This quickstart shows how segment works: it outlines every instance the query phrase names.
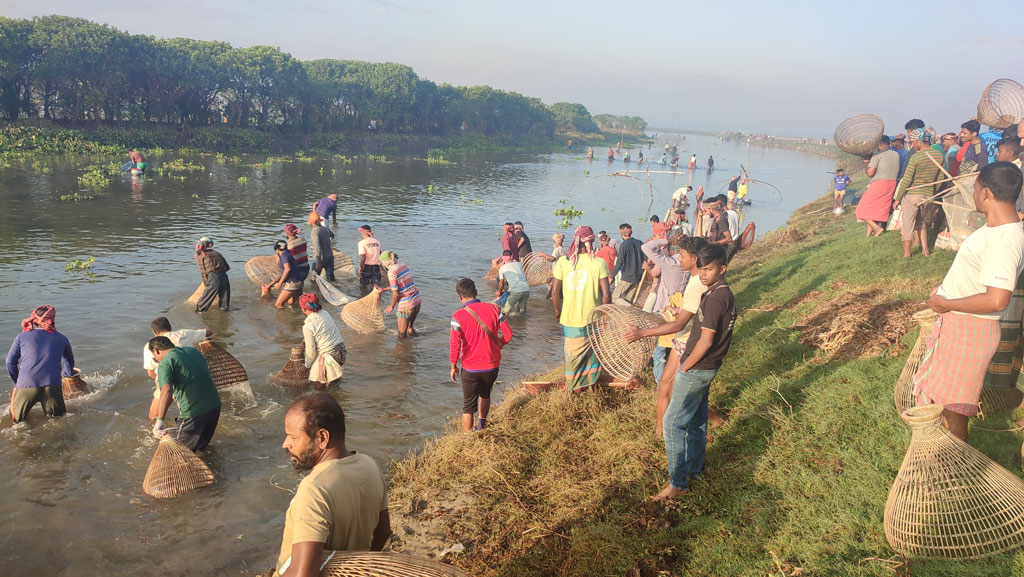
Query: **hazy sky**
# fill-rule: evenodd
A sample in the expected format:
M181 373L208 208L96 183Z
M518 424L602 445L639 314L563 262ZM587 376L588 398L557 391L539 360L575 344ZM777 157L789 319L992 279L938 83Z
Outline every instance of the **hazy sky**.
M461 85L484 84L541 98L547 104L559 101L581 102L593 113L640 115L654 126L765 131L781 134L829 135L841 119L868 111L884 117L889 133L899 132L907 118L920 117L940 131L952 130L976 113L977 102L987 83L1004 76L1024 83L1024 5L1018 0L994 0L972 5L959 1L728 1L512 1L313 0L297 2L265 0L172 0L165 2L113 2L109 0L0 0L0 14L18 19L55 13L85 18L137 34L225 41L239 47L261 44L274 45L300 59L332 58L398 62L413 67L421 78Z

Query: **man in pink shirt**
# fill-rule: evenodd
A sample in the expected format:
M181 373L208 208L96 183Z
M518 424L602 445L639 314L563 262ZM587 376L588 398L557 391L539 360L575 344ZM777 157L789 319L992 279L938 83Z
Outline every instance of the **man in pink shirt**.
M461 376L464 402L462 416L462 425L465 432L473 431L474 412L479 411L479 422L475 430L481 430L486 427L486 420L489 410L491 389L497 377L501 358L501 348L507 344L513 336L512 330L496 305L482 302L478 299L475 284L471 279L463 278L456 283L456 291L463 306L452 315L450 338L450 376L452 383L457 382L458 362L461 354L462 362Z
M514 224L510 222L506 222L504 225L504 235L502 238L502 251L509 250L512 254L512 261L518 262L520 261L518 240L515 234Z

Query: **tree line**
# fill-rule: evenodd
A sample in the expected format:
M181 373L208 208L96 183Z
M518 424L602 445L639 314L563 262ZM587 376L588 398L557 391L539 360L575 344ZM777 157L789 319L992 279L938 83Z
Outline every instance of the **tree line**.
M83 19L54 15L29 20L0 18L0 111L6 119L39 118L79 125L91 123L144 122L192 127L216 125L303 133L363 131L369 130L442 136L458 132L510 136L553 136L555 132L598 132L598 124L582 104L560 102L547 107L540 99L484 86L460 87L419 78L411 67L398 64L329 59L301 61L273 46L234 47L223 42L135 35Z

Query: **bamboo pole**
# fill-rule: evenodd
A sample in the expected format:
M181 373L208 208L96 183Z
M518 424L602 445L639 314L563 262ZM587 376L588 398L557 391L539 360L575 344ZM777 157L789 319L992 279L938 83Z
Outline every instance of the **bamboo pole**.
M931 183L927 183L910 187L906 190L912 190L926 187L944 183L958 180L969 176L974 173L969 173L967 174L959 175L955 177L952 177L936 181Z
M930 155L926 154L925 156L944 174L947 176L950 181L952 181L959 191L963 194L970 196L973 194L973 191L968 191L956 180L952 176L943 166Z
M635 306L639 296L645 280L648 270L644 269L639 283L637 286L637 290L634 296L632 303Z

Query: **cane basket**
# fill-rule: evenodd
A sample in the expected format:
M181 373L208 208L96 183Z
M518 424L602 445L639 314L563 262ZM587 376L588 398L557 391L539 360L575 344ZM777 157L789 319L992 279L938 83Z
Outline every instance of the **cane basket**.
M290 348L290 355L283 368L278 373L271 377L272 381L281 386L289 388L305 388L317 384L309 380L310 369L305 366L304 361L304 353L305 345L301 344Z
M977 108L977 118L980 123L1001 130L1021 121L1024 120L1024 87L1011 79L1001 78L988 85L982 95Z
M450 565L401 553L346 551L330 551L324 553L320 574L321 577L467 577L465 573Z
M143 491L150 496L158 498L167 498L174 497L214 483L214 476L206 464L196 454L172 437L173 433L168 433L162 437L143 481Z
M205 284L201 282L199 286L196 290L186 301L186 304L197 304L201 296L205 290Z
M345 305L340 314L341 319L351 328L360 333L366 334L383 331L385 327L380 303L381 299L380 293L374 289L367 296Z
M201 353L206 361L213 381L218 391L236 391L245 393L251 396L253 395L246 371L242 365L234 356L218 345L206 339L195 346Z
M939 315L930 309L924 309L911 316L920 326L920 332L908 357L905 365L897 381L894 392L894 398L895 406L899 414L914 406L913 387L912 379L918 370L926 352L927 341Z
M335 275L342 274L351 275L355 275L355 271L353 259L348 255L336 250L332 250L334 258L334 269Z
M597 306L590 314L587 330L588 342L594 350L603 370L619 380L629 380L640 374L650 361L658 339L657 337L645 337L631 343L625 341L622 336L626 330L636 327L641 329L654 327L665 322L661 316L644 312L632 306L610 304Z
M522 265L527 282L531 286L536 286L546 284L552 277L552 268L551 263L546 259L547 255L541 252L535 251L526 255L522 260Z
M884 511L884 528L888 542L898 552L907 556L953 558L978 558L1015 549L1024 543L1024 481L948 432L942 423L942 405L925 405L908 409L901 416L913 431L908 450L889 494Z
M485 275L484 279L488 281L496 281L498 276L498 272L499 266L492 261L491 267Z
M74 368L72 377L66 377L62 376L62 395L65 400L75 398L92 392L91 387L80 377L81 369Z
M272 255L254 257L246 262L244 266L245 273L249 277L251 281L260 286L272 284L280 277L279 257Z
M870 158L875 151L884 131L884 124L881 118L872 114L861 114L849 118L840 123L834 133L835 144L842 150L850 154L866 158Z

